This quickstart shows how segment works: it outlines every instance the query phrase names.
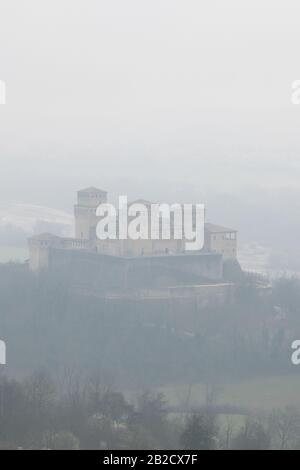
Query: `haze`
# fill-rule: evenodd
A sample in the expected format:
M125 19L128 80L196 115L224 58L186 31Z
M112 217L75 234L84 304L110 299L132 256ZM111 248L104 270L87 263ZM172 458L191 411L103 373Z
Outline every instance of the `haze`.
M291 105L291 82L299 77L298 48L300 33L298 23L300 7L296 1L214 1L208 2L168 0L118 0L102 1L56 0L46 3L35 0L0 0L0 78L7 83L7 104L0 107L1 200L5 203L16 202L45 205L70 212L76 189L92 184L108 190L113 198L120 193L157 200L199 200L209 203L211 215L219 217L225 212L219 201L230 201L221 222L231 223L240 229L247 225L247 217L242 218L244 204L254 204L254 212L259 212L263 200L263 211L277 211L278 205L283 207L298 198L300 106ZM300 211L292 206L289 213L294 221ZM251 226L260 222L252 219Z

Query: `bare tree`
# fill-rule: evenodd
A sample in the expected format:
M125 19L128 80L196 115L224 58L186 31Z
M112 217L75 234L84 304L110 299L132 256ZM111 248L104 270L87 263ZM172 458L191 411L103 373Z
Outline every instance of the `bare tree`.
M300 415L298 410L295 407L289 406L282 410L277 410L273 411L270 417L269 421L270 431L272 435L274 444L275 447L281 450L293 448L300 435Z

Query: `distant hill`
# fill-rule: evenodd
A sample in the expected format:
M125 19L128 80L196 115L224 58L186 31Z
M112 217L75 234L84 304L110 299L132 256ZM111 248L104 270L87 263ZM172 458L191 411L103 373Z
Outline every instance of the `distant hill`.
M63 211L47 207L37 205L16 203L2 203L0 206L0 244L25 244L28 236L45 231L53 233L62 236L73 236L73 216Z

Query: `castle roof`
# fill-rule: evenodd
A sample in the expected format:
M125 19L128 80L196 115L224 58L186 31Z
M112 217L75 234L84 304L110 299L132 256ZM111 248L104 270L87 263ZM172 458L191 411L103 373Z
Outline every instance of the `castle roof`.
M206 230L211 233L220 233L233 232L237 232L237 230L233 229L223 226L210 223L205 223L205 230Z
M78 191L79 194L90 193L107 194L107 191L105 191L95 187L89 187Z

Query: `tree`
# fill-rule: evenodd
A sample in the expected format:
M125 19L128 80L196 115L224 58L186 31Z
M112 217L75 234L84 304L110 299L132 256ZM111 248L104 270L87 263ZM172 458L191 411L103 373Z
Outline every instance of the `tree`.
M298 410L291 406L289 406L282 410L277 410L273 411L270 417L269 424L271 433L273 438L273 442L275 447L281 450L293 448L299 439L300 433L300 415Z
M230 450L234 431L234 419L232 415L226 415L225 419L225 423L223 429L223 431L221 437L221 441L220 445L222 449Z
M284 313L288 315L290 318L295 319L299 318L300 294L300 284L299 280L295 277L283 277L278 279L274 282L273 289L273 298L274 304L278 306L282 309Z
M215 440L217 433L217 427L215 422L215 418L212 414L204 413L194 413L188 417L186 424L180 439L180 443L183 445L184 449L190 449L209 450L215 448Z
M53 434L47 433L44 438L47 449L54 450L79 450L79 439L75 435L68 431L60 431Z
M244 424L238 433L233 442L233 448L240 450L265 450L269 448L270 444L270 437L259 420L251 417L246 417Z

